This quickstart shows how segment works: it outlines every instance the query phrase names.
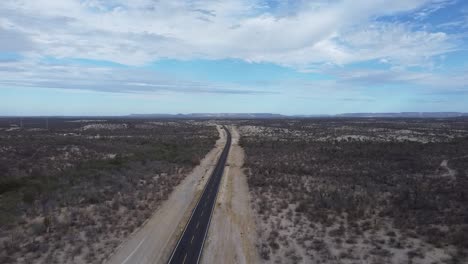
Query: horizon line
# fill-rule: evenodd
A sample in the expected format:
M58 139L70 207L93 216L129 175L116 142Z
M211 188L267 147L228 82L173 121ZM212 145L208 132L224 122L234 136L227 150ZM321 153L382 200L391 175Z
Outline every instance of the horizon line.
M257 112L221 112L179 113L175 114L167 113L133 113L127 114L105 115L94 114L88 115L73 114L69 115L45 115L41 114L37 115L1 115L0 113L0 118L65 118L88 117L136 117L167 116L172 117L183 116L187 116L218 115L268 115L272 116L295 117L324 117L328 116L331 117L338 116L359 115L392 115L411 114L416 115L439 114L448 114L464 116L468 115L468 112L450 111L406 111L402 112L348 112L333 114L283 114L279 113Z

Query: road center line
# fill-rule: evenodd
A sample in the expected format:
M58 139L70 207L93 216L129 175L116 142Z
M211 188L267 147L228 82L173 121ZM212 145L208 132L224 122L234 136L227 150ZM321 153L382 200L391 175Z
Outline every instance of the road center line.
M212 200L217 194L219 190L221 179L230 148L231 144L231 136L225 125L223 128L227 134L228 138L214 169L201 196L196 205L189 220L182 233L176 246L173 251L168 263L180 263L185 264L188 260L188 263L199 263L205 242L215 203L216 203L216 199ZM208 220L204 215L204 211L208 206ZM196 235L193 233L197 233L197 240L195 244L192 243ZM200 229L199 227L200 221L203 221L204 225ZM193 229L193 222L197 221L195 229ZM202 238L201 245L197 242L199 238ZM191 254L191 258L187 260L188 252ZM187 238L191 235L190 244ZM199 229L204 233L199 235ZM205 201L200 201L205 198Z

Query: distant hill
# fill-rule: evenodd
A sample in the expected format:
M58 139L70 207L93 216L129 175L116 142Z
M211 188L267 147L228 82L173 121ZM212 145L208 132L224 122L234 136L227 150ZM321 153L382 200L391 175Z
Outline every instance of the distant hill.
M468 117L468 113L458 112L406 112L394 113L388 112L390 113L345 113L333 115L320 114L310 115L286 115L270 113L200 113L178 114L132 114L124 116L45 116L0 116L0 118L53 118L74 119L78 118L91 119L110 119L133 118L160 119L273 119L296 118L445 118Z
M454 112L402 112L398 113L349 113L339 114L335 116L338 117L392 117L397 118L395 117L406 118L444 118L457 117L468 116L468 113Z
M334 115L285 115L269 113L201 113L179 114L132 114L128 117L137 118L175 118L198 119L264 119L287 118L332 118L336 117L353 118L448 118L468 116L468 113L456 112L401 112L399 113L346 113Z
M288 116L278 114L266 113L193 113L189 114L177 114L173 115L169 114L133 114L129 115L130 117L141 118L198 118L202 119L207 118L232 119L264 119L283 118L287 118Z

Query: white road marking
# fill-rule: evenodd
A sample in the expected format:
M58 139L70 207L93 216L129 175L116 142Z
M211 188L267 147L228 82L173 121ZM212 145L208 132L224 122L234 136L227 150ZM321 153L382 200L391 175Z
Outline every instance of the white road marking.
M188 223L191 223L192 219L196 212L199 207L200 203L205 195L209 196L209 193L215 189L214 177L214 170L211 171L211 176L206 183L201 196L196 203L195 208L192 212L188 221ZM181 241L184 236L186 231L189 224L186 224L174 250L173 251L171 256L169 260L169 264L171 262L178 248ZM202 243L202 250L199 251L197 259L197 263L199 263L200 258L206 238L208 229L205 229L204 237ZM220 156L219 155L218 160L214 166L216 166L220 161L222 156L222 152L228 148L229 148L231 144L228 145L226 140L226 142ZM212 206L209 218L208 225L211 221L211 217L213 212L214 206ZM187 253L186 253L183 260L183 264L186 262ZM203 210L202 208L201 217L203 214ZM199 222L197 222L197 227L198 229ZM205 171L208 172L208 169ZM224 171L224 166L223 169Z
M194 237L194 236L193 234L190 242L192 244Z
M198 220L196 227L197 230L199 226L199 222Z
M143 243L146 240L146 236L137 246L130 254L122 263L123 264L124 264L135 254L138 249Z

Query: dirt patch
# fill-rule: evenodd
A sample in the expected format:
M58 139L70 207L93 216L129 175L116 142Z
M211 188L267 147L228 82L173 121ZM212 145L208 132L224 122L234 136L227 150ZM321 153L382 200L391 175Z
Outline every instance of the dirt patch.
M256 233L255 224L250 205L250 197L246 177L242 170L244 159L244 150L238 145L239 139L239 133L236 127L230 127L232 138L232 145L218 195L217 200L201 262L204 263L258 263L259 261L255 246Z
M190 216L192 210L201 194L207 179L208 179L225 144L226 138L223 130L218 127L220 138L217 142L215 148L209 152L197 167L184 179L180 185L176 187L169 197L145 224L142 228L132 234L127 241L122 244L107 262L119 264L124 263L163 263L169 258L173 248L184 227Z

